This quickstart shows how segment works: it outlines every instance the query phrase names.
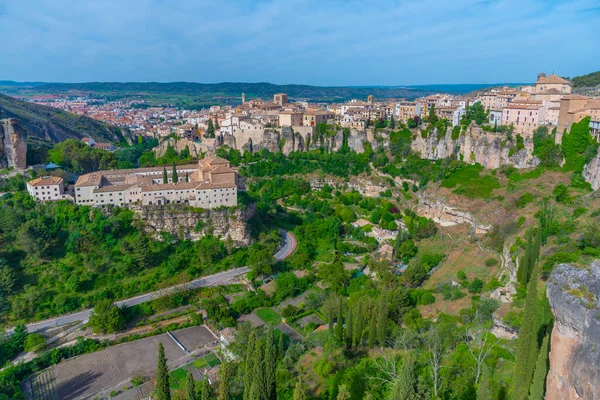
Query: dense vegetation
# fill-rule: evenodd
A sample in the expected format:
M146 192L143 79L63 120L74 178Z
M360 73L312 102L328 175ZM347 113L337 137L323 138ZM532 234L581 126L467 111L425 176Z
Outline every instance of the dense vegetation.
M585 75L574 77L572 80L574 88L585 87L592 87L600 85L600 71L596 71Z

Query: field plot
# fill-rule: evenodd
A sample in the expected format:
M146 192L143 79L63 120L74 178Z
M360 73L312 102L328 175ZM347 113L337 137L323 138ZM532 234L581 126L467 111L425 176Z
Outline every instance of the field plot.
M273 326L278 324L281 323L281 316L274 311L273 309L269 308L263 308L255 311L256 315L263 321L269 325Z
M153 376L156 367L158 343L162 343L165 349L165 354L170 365L186 354L165 334L160 335L114 346L98 352L81 356L72 360L66 361L44 371L36 376L34 382L34 400L67 400L85 398L106 389L116 386L134 376ZM179 339L184 337L191 350L195 349L214 340L214 336L203 326L198 326L180 330L173 333Z

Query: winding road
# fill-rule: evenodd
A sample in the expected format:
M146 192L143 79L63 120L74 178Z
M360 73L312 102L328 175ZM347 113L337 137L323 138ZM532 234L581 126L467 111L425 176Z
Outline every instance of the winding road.
M121 307L125 306L129 307L144 303L176 292L205 287L222 285L231 281L242 275L248 273L250 269L247 267L243 267L225 271L212 275L201 277L186 283L177 285L157 291L144 294L124 300L117 301L115 304ZM88 320L90 316L92 309L88 309L77 312L50 319L32 323L26 325L27 331L32 333L55 327ZM297 242L294 236L283 229L279 229L281 236L281 245L274 255L275 261L280 261L286 258L292 254L296 247ZM13 332L13 328L5 332L10 335Z

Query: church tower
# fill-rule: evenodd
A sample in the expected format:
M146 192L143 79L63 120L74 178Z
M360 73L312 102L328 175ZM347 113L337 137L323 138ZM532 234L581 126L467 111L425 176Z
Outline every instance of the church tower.
M242 105L243 104L246 102L245 99L245 93L242 93L241 97L242 101Z

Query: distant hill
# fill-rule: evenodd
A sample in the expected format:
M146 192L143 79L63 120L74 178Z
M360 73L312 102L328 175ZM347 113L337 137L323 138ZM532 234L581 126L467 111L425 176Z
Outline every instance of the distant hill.
M26 102L0 94L0 119L7 118L19 118L21 126L27 130L29 137L52 142L57 142L72 138L81 138L89 136L98 141L107 142L119 142L124 138L121 129L92 119L86 116L80 116L49 107Z
M572 80L574 89L575 88L590 87L594 87L600 85L600 71L596 71L585 75L574 77Z

